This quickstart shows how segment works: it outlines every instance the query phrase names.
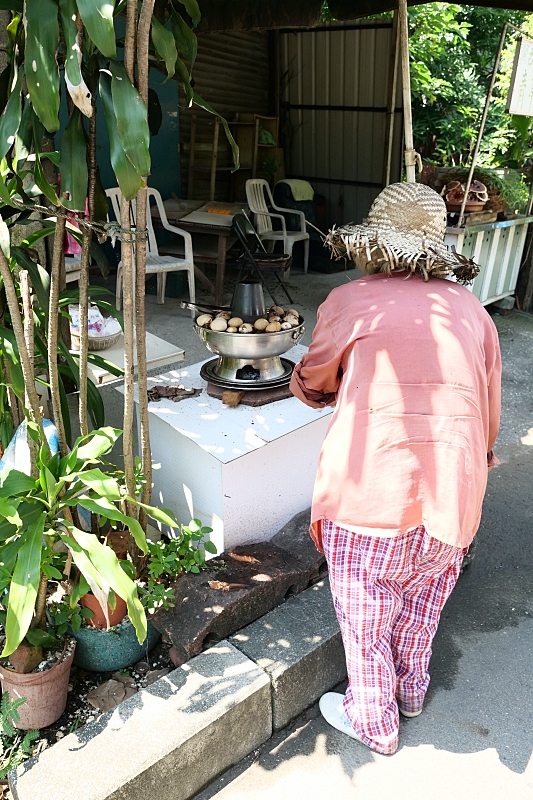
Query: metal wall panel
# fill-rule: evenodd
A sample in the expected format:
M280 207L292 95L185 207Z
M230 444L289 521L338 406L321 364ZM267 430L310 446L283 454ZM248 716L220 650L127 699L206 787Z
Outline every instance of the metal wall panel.
M202 98L229 120L233 119L236 113L250 113L267 114L269 107L269 40L267 32L227 32L229 33L198 34L198 55L193 70L195 89ZM209 167L211 158L213 135L213 116L196 106L191 109L184 109L184 96L180 89L180 116L182 167L182 197L188 197L188 171L191 115L195 113L197 117L195 164ZM209 195L209 172L195 172L194 181L194 198L207 199ZM220 128L218 155L218 167L227 168L232 165L231 152L222 128ZM227 200L229 188L229 172L222 172L218 174L216 195L218 199Z
M383 185L391 47L393 43L393 29L391 20L383 22L363 22L359 24L327 24L316 30L281 33L281 56L283 81L282 106L282 127L284 138L287 176L309 179L316 192L326 197L328 225L362 221ZM398 76L391 181L399 180L401 157L401 84Z

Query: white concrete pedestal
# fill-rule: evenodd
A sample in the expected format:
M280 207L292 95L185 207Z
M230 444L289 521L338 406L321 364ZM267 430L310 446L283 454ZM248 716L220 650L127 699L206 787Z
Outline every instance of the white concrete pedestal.
M313 410L293 397L260 407L241 406L230 408L206 394L206 381L200 379L201 363L149 378L149 386L179 384L204 390L199 396L175 403L167 398L149 404L152 462L161 466L153 472L153 504L170 508L181 522L187 523L193 516L214 529L211 537L219 552L240 544L268 540L296 514L310 506L318 459L332 409ZM284 355L296 363L308 349L298 345Z

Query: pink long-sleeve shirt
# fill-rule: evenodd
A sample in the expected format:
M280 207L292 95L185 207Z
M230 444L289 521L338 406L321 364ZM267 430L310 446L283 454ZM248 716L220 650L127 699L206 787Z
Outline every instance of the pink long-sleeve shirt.
M487 479L487 464L498 433L500 410L501 361L497 331L488 313L469 290L453 282L435 278L425 282L417 274L405 279L405 273L372 275L334 289L320 307L311 347L293 372L291 392L309 406L336 405L320 455L313 499L311 535L321 550L320 520L325 519L374 535L391 536L403 534L423 524L432 537L457 547L468 547L478 529Z

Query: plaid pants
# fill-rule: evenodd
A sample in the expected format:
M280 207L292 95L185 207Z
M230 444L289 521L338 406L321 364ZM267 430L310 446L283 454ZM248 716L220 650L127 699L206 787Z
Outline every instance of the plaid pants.
M344 700L344 707L356 733L367 745L379 753L392 754L397 749L399 724L398 705L405 711L421 710L429 681L428 666L431 654L431 647L442 609L458 578L464 551L430 537L423 526L397 537L387 538L361 535L339 527L329 520L322 520L323 545L328 565L332 594L345 649L349 684Z

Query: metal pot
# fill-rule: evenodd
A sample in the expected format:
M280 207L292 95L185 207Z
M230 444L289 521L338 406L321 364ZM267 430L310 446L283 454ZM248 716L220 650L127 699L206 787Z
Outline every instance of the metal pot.
M273 333L254 333L250 334L215 331L195 325L195 329L200 339L210 351L219 356L236 359L252 360L269 358L282 355L300 342L305 332L302 316L298 327Z

